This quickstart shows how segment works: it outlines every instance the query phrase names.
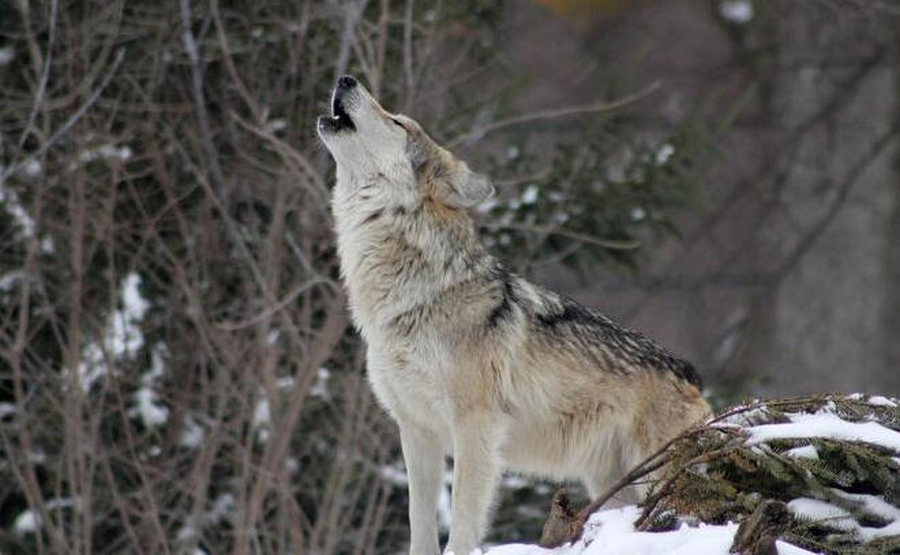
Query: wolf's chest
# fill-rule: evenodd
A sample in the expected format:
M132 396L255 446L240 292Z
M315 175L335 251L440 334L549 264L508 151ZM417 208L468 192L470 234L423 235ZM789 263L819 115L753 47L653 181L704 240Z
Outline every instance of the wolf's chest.
M397 361L396 353L390 354L379 348L370 348L367 357L367 375L376 397L395 419L416 424L431 429L442 437L448 434L445 416L448 408L445 388L440 379L441 370L436 362L429 364L417 357L410 360L407 356L402 362Z
M432 255L397 237L386 234L379 234L360 236L351 234L339 238L339 243L342 273L349 293L350 307L357 325L363 328L385 324L396 315L405 312L418 305L429 303L439 291L442 278L435 265Z

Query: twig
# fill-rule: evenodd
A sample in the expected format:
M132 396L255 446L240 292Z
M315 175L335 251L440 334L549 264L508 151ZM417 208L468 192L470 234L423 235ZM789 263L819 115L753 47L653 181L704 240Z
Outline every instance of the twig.
M21 149L27 138L34 123L34 120L43 102L46 91L52 59L52 52L55 42L55 32L58 10L58 0L52 0L48 35L47 54L44 60L44 65L39 85L32 108L19 140L18 145Z
M261 122L262 113L258 106L257 102L254 100L239 76L233 60L229 43L221 17L218 0L212 0L210 4L212 16L214 21L222 55L225 66L233 82L236 89L252 113L254 118L257 122Z
M244 120L234 112L231 112L231 116L241 127L271 143L276 149L280 153L297 164L310 178L318 189L314 192L321 198L327 198L329 193L327 186L320 173L315 169L310 161L303 154L275 136L270 132L260 128Z
M191 29L191 15L190 0L179 0L183 29L182 38L190 64L192 80L192 93L194 97L198 119L201 130L201 138L208 162L210 171L217 187L221 187L224 183L224 177L219 162L218 153L214 142L205 100L202 70L200 63L199 50Z
M482 226L489 229L509 229L563 236L585 243L587 243L610 249L623 250L630 250L639 248L642 243L638 240L621 240L602 238L555 226L543 226L511 223L505 224L493 224L487 223Z
M59 140L65 133L69 131L96 101L107 86L116 72L123 59L125 48L122 48L117 52L116 57L100 85L91 95L86 102L79 107L53 135L25 160L16 164L11 165L0 173L0 187L4 183L7 178L17 172L27 163L39 157L43 154Z
M236 331L254 325L280 311L293 301L302 293L310 288L320 284L324 284L329 286L338 291L340 286L333 281L322 276L316 276L306 281L298 286L278 301L258 314L240 322L230 323L213 323L216 327L225 331Z
M611 111L632 103L654 92L661 87L660 82L655 82L639 91L612 101L598 101L585 105L563 108L544 110L507 117L473 130L468 133L455 138L448 143L448 148L452 148L464 142L471 144L492 132L512 126L535 121L588 113L597 113Z

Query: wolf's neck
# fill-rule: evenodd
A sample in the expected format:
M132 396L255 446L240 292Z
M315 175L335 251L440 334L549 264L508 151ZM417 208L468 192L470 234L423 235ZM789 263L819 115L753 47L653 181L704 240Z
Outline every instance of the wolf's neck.
M410 207L359 203L354 206L344 206L336 197L334 207L342 274L349 292L351 310L358 327L364 332L387 324L398 315L437 302L445 291L476 277L491 265L491 258L480 243L468 218L450 222L438 219L427 202Z

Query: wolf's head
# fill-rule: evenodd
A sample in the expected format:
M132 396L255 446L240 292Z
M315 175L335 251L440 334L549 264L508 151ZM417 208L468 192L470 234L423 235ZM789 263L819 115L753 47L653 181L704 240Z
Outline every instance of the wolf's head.
M336 162L339 185L374 188L367 196L375 195L389 203L412 204L424 201L434 201L453 209L467 208L478 204L493 193L493 187L484 176L472 172L464 162L460 161L432 140L413 119L402 115L389 113L380 106L357 80L349 75L339 79L332 95L332 115L319 117L317 126L319 135Z

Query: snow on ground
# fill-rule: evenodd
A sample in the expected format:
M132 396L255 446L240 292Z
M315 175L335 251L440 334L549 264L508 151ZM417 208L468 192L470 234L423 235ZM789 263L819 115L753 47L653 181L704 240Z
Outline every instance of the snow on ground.
M591 516L585 528L585 535L580 541L554 549L545 549L535 545L517 544L499 545L487 549L485 555L726 555L732 543L738 524L689 526L685 523L677 530L666 532L645 532L635 530L632 523L640 514L641 508L629 506L620 509L600 511ZM747 445L759 445L775 440L820 438L871 443L900 453L900 433L872 421L852 422L839 417L833 402L827 402L816 414L788 413L786 423L760 424L767 418L764 404L747 406L745 410L713 425L720 428L744 429ZM787 502L788 510L799 518L815 521L825 520L834 528L852 534L863 542L900 534L900 509L878 496L848 493L834 488L833 494L859 504L865 512L884 520L888 524L879 528L862 525L844 509L824 500L801 497ZM784 451L783 455L798 458L819 458L814 445L800 445ZM897 400L878 396L867 397L860 394L848 398L868 402L875 406L893 408L900 405ZM777 545L779 555L800 555L813 553L779 540Z
M633 505L621 508L603 511L593 514L586 525L584 538L578 542L553 549L545 549L534 545L514 544L498 546L488 549L484 555L727 555L737 528L738 524L686 526L670 532L641 532L634 529L633 522L640 516L641 510ZM813 553L780 541L777 546L779 555L807 555Z

